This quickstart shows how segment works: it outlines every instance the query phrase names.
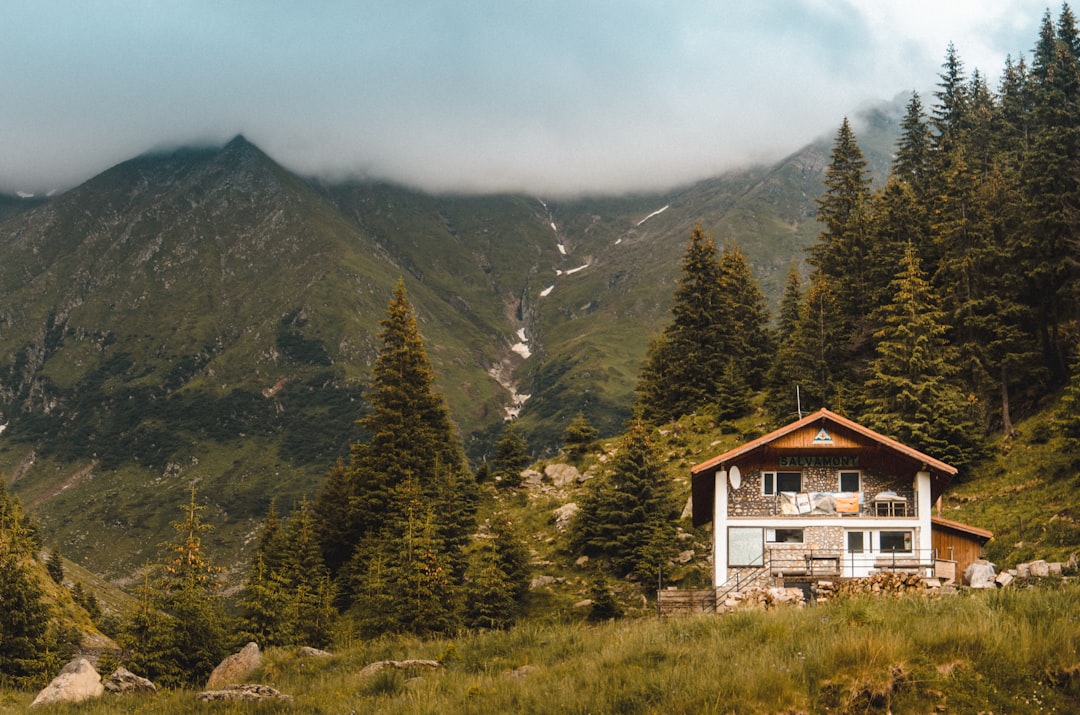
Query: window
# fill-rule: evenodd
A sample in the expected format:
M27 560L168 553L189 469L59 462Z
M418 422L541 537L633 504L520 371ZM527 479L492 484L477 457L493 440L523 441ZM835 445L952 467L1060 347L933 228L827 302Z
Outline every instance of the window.
M775 529L766 529L766 541L769 543L787 543L800 544L804 543L803 534L803 529L799 528L779 528Z
M839 492L861 492L861 474L857 471L841 471L839 474Z
M864 553L864 532L860 531L847 532L847 551L850 553Z
M761 528L753 527L728 527L728 566L747 566L760 565L764 563L764 548Z
M908 531L884 531L880 532L879 540L880 550L882 553L895 552L901 552L910 553L912 550L912 533L909 529Z
M764 472L762 482L762 493L765 495L775 495L780 492L802 492L801 476L801 472Z

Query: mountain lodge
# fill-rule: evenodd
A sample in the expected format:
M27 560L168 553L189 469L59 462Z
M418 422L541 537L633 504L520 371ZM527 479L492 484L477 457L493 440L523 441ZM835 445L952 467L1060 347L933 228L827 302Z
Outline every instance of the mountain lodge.
M981 547L992 535L987 531L933 516L932 506L958 471L954 467L878 433L824 408L770 433L692 467L693 524L698 526L713 522L713 587L717 594L762 585L798 585L808 588L813 581L866 577L880 570L900 570L928 577L956 578L970 562L980 556Z

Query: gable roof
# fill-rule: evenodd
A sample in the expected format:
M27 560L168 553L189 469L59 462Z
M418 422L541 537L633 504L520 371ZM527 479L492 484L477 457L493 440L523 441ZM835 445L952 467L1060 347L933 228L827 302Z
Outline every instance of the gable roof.
M822 408L812 414L692 467L693 521L696 526L711 521L715 488L714 473L733 464L751 462L768 452L812 452L820 450L821 454L851 453L871 448L893 455L931 473L934 496L943 492L945 486L958 471L955 467L905 445L826 409Z

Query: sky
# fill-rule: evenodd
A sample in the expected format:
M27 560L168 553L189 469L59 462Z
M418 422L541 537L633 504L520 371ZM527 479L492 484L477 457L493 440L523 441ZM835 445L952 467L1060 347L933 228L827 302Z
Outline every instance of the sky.
M64 190L145 151L192 144L219 144L240 133L293 171L330 178L361 177L392 181L435 192L526 192L538 195L605 194L671 188L751 163L779 159L819 136L834 134L844 118L872 104L919 91L927 107L950 41L969 72L978 69L995 88L1007 56L1028 58L1048 6L1056 20L1061 4L1044 0L548 0L61 0L42 2L0 0L4 4L0 50L0 190L32 192Z

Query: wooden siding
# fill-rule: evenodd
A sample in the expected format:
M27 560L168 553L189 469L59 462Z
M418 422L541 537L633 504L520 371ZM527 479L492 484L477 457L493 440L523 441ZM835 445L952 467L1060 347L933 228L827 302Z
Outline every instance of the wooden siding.
M932 523L932 546L936 551L939 558L956 562L956 573L958 579L970 564L982 557L983 546L989 538L983 530L966 530L942 523L935 519Z

